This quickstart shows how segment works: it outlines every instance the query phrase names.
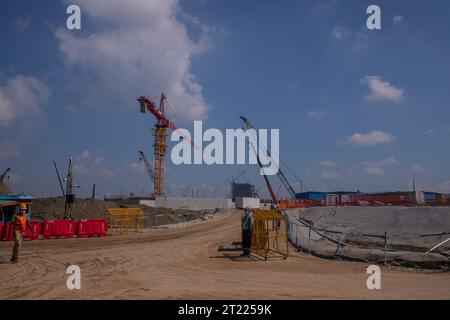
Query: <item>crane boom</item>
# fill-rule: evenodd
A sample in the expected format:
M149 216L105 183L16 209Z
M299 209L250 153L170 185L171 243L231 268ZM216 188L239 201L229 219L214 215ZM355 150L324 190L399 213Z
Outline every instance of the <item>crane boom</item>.
M8 173L9 172L11 171L11 168L7 168L4 173L0 176L0 182L4 182L4 179Z
M140 157L139 159L144 163L147 173L152 180L154 179L154 173L150 163L148 159L145 155L143 151L139 151Z
M292 186L289 182L285 175L282 171L278 164L275 164L278 166L278 170L277 175L279 178L282 184L287 191L294 200L295 198L296 192ZM239 118L241 118L245 125L247 129L255 129L248 119L242 116ZM271 156L271 152L267 149L267 154L270 158Z

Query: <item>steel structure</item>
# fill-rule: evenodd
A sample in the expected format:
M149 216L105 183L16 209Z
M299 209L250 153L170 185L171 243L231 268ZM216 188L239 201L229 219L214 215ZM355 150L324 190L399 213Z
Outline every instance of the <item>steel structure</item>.
M153 129L154 141L153 147L154 147L155 160L154 179L153 177L154 187L153 197L160 197L164 196L164 174L165 168L164 161L167 151L167 127L175 131L177 128L174 123L167 118L165 114L165 106L166 96L163 91L161 94L159 108L152 99L142 96L138 99L137 99L140 104L140 111L144 114L147 110L155 117L156 123ZM179 138L186 140L194 146L193 142L182 136Z
M276 166L278 166L278 170L277 175L279 178L282 184L285 188L293 200L294 199L295 199L296 192L292 186L289 182L285 175L282 171L279 165L280 164L275 163ZM255 129L248 119L242 116L240 117L243 122L244 122L246 129ZM267 155L271 158L271 154L267 147L268 146L262 146L266 148ZM254 147L256 153L256 150L257 146L252 146ZM260 164L260 162L258 159L258 164Z
M164 196L164 188L163 190L164 182L164 161L167 151L167 127L176 130L176 128L165 116L165 104L166 97L164 93L161 94L159 109L151 99L145 97L141 97L138 99L141 108L141 112L145 114L146 110L152 113L156 120L156 123L153 129L154 141L155 167L155 171L153 180L154 184L154 196L159 197Z

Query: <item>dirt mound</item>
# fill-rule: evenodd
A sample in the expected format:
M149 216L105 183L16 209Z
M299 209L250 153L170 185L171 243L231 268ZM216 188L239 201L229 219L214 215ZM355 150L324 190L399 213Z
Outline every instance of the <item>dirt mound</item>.
M11 194L12 192L12 191L5 183L1 182L0 183L0 196L3 195Z
M111 202L93 199L76 199L73 208L73 220L102 218L107 219L108 217L107 209L113 207L139 207L143 210L145 218L144 223L145 227L151 227L157 224L162 225L171 224L179 222L190 221L200 219L207 219L212 212L207 210L199 211L194 211L179 209L155 208L145 206L127 205L121 206ZM31 211L33 216L33 220L60 219L64 219L64 210L65 200L61 197L49 198L34 199Z
M113 207L117 207L114 203L106 202L101 200L89 199L76 199L73 208L73 218L76 220L82 219L103 218L107 218L107 209ZM64 219L64 213L65 199L61 197L49 198L33 199L33 203L31 209L34 218L53 219Z
M373 261L379 263L387 262L391 265L420 268L442 269L449 270L450 266L450 260L447 253L450 248L448 242L430 253L425 253L431 248L449 238L450 232L450 207L405 207L387 206L385 207L320 207L304 209L289 210L288 214L295 226L291 228L290 239L297 248L310 252L317 256L332 259L340 258L349 260L366 261Z

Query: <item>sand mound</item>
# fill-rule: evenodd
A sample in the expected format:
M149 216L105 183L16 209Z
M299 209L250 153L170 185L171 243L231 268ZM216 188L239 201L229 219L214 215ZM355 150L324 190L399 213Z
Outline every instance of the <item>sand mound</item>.
M143 210L145 217L145 226L148 227L154 226L155 224L162 225L184 221L189 221L199 219L206 219L211 212L206 210L202 211L193 211L180 209L176 210L163 208L155 208L144 206L129 205L124 207L139 207ZM73 207L73 220L103 218L108 219L107 209L113 207L121 207L115 203L93 199L81 199L77 198ZM65 201L61 196L56 198L45 198L33 200L32 210L33 220L60 219L64 219L64 207Z
M11 194L12 192L12 191L5 183L1 182L0 183L0 195L4 195Z
M290 237L293 242L303 249L307 248L318 256L329 258L339 257L354 260L372 261L383 262L386 258L384 247L384 235L387 234L387 246L388 250L387 259L390 264L427 268L450 268L450 262L448 253L450 249L450 241L429 254L425 254L426 251L442 241L450 238L450 207L408 207L387 206L383 207L320 207L287 211L296 225L292 230ZM342 245L338 250L336 243L342 241ZM309 225L313 227L313 231L309 235Z

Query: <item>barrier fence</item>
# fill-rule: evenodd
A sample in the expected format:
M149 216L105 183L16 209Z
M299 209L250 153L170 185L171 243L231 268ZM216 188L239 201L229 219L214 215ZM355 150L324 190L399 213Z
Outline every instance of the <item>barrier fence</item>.
M143 232L144 226L144 214L141 208L111 208L108 209L109 221L109 235L115 236L116 235L123 235L139 233Z
M74 221L70 220L47 220L41 223L42 222L31 221L30 224L31 228L27 227L24 233L24 240L38 240L42 238L43 240L56 239L67 239L77 237L77 238L92 237L104 237L107 233L107 222L103 219L91 219L87 220ZM13 240L13 229L10 223L6 223L0 222L0 240L11 241Z

